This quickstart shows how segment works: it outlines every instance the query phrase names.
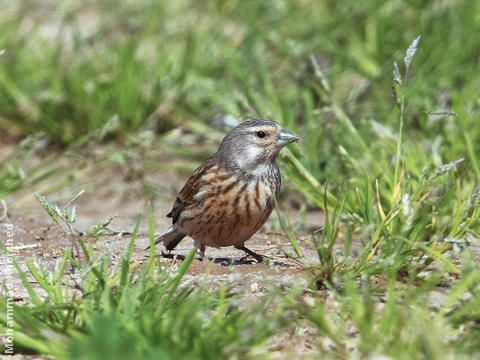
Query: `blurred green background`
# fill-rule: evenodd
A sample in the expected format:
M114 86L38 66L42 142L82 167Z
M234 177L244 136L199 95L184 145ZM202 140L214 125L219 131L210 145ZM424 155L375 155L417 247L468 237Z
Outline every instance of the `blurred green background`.
M338 143L355 155L359 146L332 111L330 97L340 104L369 146L379 151L391 141L372 124L372 120L398 132L398 117L391 94L393 62L401 64L406 48L418 34L422 36L410 75L406 97L407 108L405 125L409 140L418 143L422 153L447 161L465 155L466 142L472 146L470 156L479 152L478 129L475 123L478 110L480 38L480 2L474 0L416 1L336 1L282 0L265 2L253 1L108 1L3 1L0 22L0 130L19 138L38 131L45 132L52 143L67 145L102 128L113 118L119 120L113 132L114 140L121 140L141 129L148 123L160 133L191 120L209 123L217 114L231 114L243 119L249 117L271 117L305 136L305 148L313 159L306 165L319 179L325 178L326 168L338 170ZM332 93L327 96L315 76L312 60L318 65L329 82ZM453 110L459 117L432 117L427 111Z

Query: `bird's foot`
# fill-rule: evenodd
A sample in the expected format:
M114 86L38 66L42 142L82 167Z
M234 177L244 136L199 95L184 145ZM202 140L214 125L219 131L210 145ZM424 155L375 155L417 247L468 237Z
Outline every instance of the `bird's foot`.
M245 259L248 258L249 255L253 257L258 263L262 263L264 259L264 256L260 254L254 252L243 245L235 245L234 247L239 250L240 250L244 251L247 255L246 254Z
M230 265L236 264L237 265L249 265L253 264L256 260L252 260L248 254L244 254L246 255L244 256L237 261L234 261L232 260Z
M169 251L165 252L162 248L160 255L165 258L171 258L172 256L171 251Z

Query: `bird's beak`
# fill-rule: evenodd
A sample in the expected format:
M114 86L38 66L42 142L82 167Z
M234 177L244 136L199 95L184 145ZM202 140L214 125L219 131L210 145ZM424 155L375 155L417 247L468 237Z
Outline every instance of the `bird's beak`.
M283 129L277 138L277 145L280 146L284 146L290 143L299 141L299 137L295 135L284 129Z

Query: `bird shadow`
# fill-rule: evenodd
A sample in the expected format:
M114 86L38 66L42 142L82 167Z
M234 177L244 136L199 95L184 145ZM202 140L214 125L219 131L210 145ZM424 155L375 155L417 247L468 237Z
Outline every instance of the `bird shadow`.
M249 265L259 264L257 260L249 258L246 256L238 259L223 257L210 258L198 259L199 261L208 262L212 262L212 261L216 264L223 266ZM176 259L181 261L185 260L186 256L179 254L168 253L162 252L161 256L165 258L172 259ZM271 260L267 257L265 257L267 263L271 263L275 266L284 267L286 268L291 267L295 265L276 260Z

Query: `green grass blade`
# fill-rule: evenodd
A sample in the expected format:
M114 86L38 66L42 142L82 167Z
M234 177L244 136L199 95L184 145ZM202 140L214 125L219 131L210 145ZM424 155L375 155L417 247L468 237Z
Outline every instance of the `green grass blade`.
M25 273L21 268L15 258L13 254L10 253L3 242L0 242L0 247L4 253L9 259L17 271L21 279L23 284L29 295L30 300L33 304L37 306L43 304L43 301L39 297L31 285Z

